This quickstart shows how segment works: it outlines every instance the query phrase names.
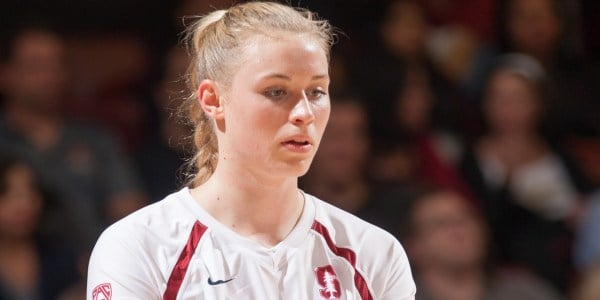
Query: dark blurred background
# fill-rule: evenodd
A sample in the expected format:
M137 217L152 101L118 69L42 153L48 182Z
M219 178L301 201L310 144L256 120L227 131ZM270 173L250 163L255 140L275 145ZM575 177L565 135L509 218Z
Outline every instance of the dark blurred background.
M332 116L323 142L309 173L300 180L303 189L392 232L406 248L418 287L417 299L600 299L600 48L600 2L592 0L290 0L285 3L314 10L339 30L331 61ZM0 11L0 299L84 299L87 257L99 233L108 225L140 207L159 200L181 187L186 178L181 169L191 151L189 126L179 120L178 106L187 93L182 77L190 60L181 44L184 28L198 16L232 4L230 0L208 1L199 0L157 1L122 0L1 0Z

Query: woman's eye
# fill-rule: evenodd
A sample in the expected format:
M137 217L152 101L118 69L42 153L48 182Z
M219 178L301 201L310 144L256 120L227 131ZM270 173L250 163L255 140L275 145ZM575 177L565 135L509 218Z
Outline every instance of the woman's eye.
M326 93L326 92L320 89L311 89L307 94L307 96L311 99L317 99L327 94Z
M287 94L285 90L283 89L277 88L275 89L270 89L265 91L264 94L266 97L274 99L280 99L286 96Z

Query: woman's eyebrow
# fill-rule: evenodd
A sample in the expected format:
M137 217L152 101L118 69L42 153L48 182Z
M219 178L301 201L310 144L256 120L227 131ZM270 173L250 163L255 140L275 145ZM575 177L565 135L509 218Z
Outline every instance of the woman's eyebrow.
M291 77L288 76L284 74L278 73L271 73L262 77L262 79L266 79L275 78L281 79L289 81L292 80ZM311 80L315 81L316 80L326 79L330 77L329 76L328 74L320 74L312 77Z

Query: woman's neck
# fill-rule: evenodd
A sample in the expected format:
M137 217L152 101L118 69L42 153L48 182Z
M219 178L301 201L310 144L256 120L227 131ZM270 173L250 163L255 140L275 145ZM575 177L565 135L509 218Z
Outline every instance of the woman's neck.
M297 178L286 178L279 180L264 180L250 174L242 174L234 172L228 172L218 168L208 181L192 190L192 194L198 203L210 214L221 223L240 235L249 238L269 247L276 245L284 239L292 230L298 221L302 213L304 205L304 197L297 187Z

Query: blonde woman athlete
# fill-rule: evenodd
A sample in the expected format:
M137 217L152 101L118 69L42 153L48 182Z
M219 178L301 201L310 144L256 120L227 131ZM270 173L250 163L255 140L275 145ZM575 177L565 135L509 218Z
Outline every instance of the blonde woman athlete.
M415 287L406 255L399 242L386 232L299 190L296 178L306 173L318 147L330 113L328 63L332 34L327 22L316 19L310 12L268 2L250 2L214 12L199 20L190 30L193 59L188 78L193 93L188 102L191 122L195 125L196 163L197 172L188 186L158 202L138 211L109 227L100 237L92 253L89 268L87 299L261 299L414 299Z

